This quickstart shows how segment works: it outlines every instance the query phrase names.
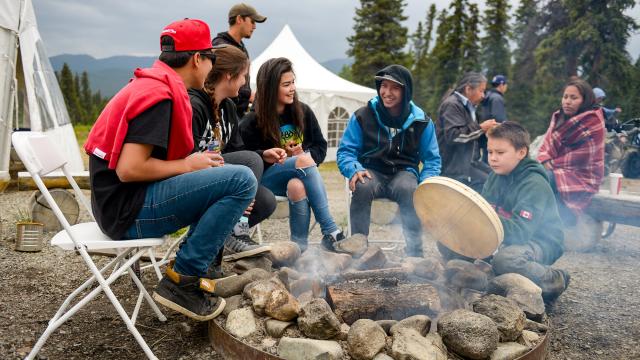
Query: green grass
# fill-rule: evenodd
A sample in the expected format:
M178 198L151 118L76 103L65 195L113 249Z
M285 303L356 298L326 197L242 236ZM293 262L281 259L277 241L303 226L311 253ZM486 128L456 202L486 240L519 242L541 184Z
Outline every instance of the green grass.
M74 130L79 146L82 147L86 141L87 137L92 126L93 125L83 124L77 124L73 126Z

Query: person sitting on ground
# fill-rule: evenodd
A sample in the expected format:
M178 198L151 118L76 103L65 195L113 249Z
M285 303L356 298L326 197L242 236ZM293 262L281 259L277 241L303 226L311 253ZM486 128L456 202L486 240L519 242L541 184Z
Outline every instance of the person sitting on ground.
M484 183L490 172L488 165L481 161L481 154L477 140L490 128L498 123L493 119L484 121L479 124L476 119L476 107L483 99L487 81L481 73L469 72L464 75L457 84L455 88L446 95L438 110L438 121L436 125L436 130L440 153L442 157L442 175L450 177L463 183L480 192Z
M225 300L204 292L208 268L235 224L255 196L257 184L254 174L246 167L233 165L217 166L223 159L218 153L191 153L194 147L191 126L192 110L187 92L187 88L203 88L205 80L213 65L209 27L202 20L186 19L169 24L161 33L161 55L151 68L135 70L133 79L109 101L92 128L84 148L89 155L89 165L93 214L102 231L113 239L133 239L164 236L190 225L191 230L176 255L175 262L168 266L152 297L161 304L199 321L208 321L222 312Z
M504 239L498 251L493 257L492 264L495 274L518 273L528 278L541 287L544 301L551 301L558 297L569 285L569 275L566 271L550 267L564 252L564 236L562 222L559 216L553 191L550 186L548 176L543 166L528 157L530 138L525 128L518 123L507 121L487 131L488 143L489 164L493 170L483 188L482 195L497 212L504 230Z
M291 240L299 245L303 251L307 248L311 208L323 234L322 245L325 249L334 250L333 243L344 239L343 232L339 229L329 211L326 189L317 167L326 157L327 144L313 111L305 104L298 100L292 63L287 58L274 58L266 61L260 68L257 75L257 88L255 104L255 112L250 112L241 120L240 127L242 138L247 148L261 153L266 166L261 183L278 196L288 196L289 202ZM278 152L266 151L274 147L279 147Z
M594 95L593 91L588 83L578 78L573 78L567 83L563 91L561 109L553 113L550 125L544 136L543 144L540 148L537 160L542 163L549 173L551 184L556 194L559 212L566 226L572 226L576 224L577 218L590 203L594 194L598 192L604 176L604 163L605 131L603 115L602 111L594 107Z
M621 113L622 109L618 107L614 108L609 108L604 106L604 101L606 97L606 94L604 90L598 87L593 89L595 100L595 104L601 108L603 113L603 116L605 120L605 126L608 131L613 131L620 132L620 124L616 118L616 114Z
M376 198L385 197L399 204L406 244L405 252L409 256L422 257L422 226L416 214L413 203L413 195L419 182L429 177L439 175L441 165L434 124L424 111L414 104L412 100L413 89L411 73L405 67L398 65L391 65L376 73L375 82L378 94L365 106L355 111L348 123L337 152L337 163L341 173L349 180L349 186L353 194L350 208L351 224L351 233L369 234L372 201Z
M225 164L234 164L248 166L260 182L264 167L261 156L254 151L246 150L239 131L238 125L239 121L233 99L244 84L249 67L249 61L247 57L240 49L227 45L220 45L215 47L215 65L207 77L204 89L198 89L192 88L188 90L193 110L192 129L194 140L194 152L212 151L221 153ZM275 211L276 205L275 195L264 186L259 185L254 202L234 228L225 243L225 247L228 252L235 253L254 250L260 247L249 237L249 229L267 218ZM220 271L222 253L221 251L213 265L212 271Z

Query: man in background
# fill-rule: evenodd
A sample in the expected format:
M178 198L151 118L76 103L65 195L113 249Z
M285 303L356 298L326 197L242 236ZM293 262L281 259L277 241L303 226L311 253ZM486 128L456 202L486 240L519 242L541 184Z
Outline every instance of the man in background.
M240 3L233 6L228 13L229 31L219 33L212 41L213 46L224 44L228 44L236 47L243 51L250 60L248 52L242 40L251 38L252 34L256 28L256 23L261 23L265 22L267 18L259 14L254 7L244 3ZM237 113L241 119L248 109L249 105L253 100L253 93L250 84L250 75L247 74L245 85L240 88L239 95L233 100L236 105Z

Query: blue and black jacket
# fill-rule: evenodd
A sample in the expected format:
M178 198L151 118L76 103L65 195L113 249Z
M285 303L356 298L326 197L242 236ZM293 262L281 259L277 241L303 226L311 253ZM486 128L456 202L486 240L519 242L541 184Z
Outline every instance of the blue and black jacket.
M377 76L389 74L403 84L404 96L403 110L400 117L393 119L384 107L380 98L379 91L381 81L376 81L378 95L369 101L367 105L357 110L350 119L337 152L337 164L342 175L350 180L357 171L372 169L385 174L393 174L403 170L409 171L415 174L417 181L421 181L432 176L436 176L440 174L441 163L434 125L430 118L417 106L411 101L412 91L411 75L405 68L397 65L391 65L379 72ZM422 162L422 169L418 168Z

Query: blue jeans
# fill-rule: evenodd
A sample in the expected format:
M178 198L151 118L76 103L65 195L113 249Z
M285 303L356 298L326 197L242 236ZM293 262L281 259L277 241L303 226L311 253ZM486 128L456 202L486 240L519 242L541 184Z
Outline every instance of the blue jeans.
M130 239L161 236L172 233L186 226L192 227L189 234L177 253L174 270L183 275L201 277L205 275L209 265L222 247L226 238L256 194L257 182L251 170L244 166L226 164L222 167L214 167L180 175L150 184L147 189L144 204L135 221L125 234L125 238Z
M318 169L316 165L305 168L296 168L296 163L297 157L291 157L286 159L283 164L274 164L265 171L262 178L261 183L270 190L277 196L286 196L288 182L292 179L296 178L301 180L304 186L308 198L294 202L289 201L290 217L290 225L292 240L298 243L307 244L308 232L310 217L309 211L304 209L310 206L313 211L316 221L320 224L321 230L324 235L330 234L338 229L329 211L326 189Z

